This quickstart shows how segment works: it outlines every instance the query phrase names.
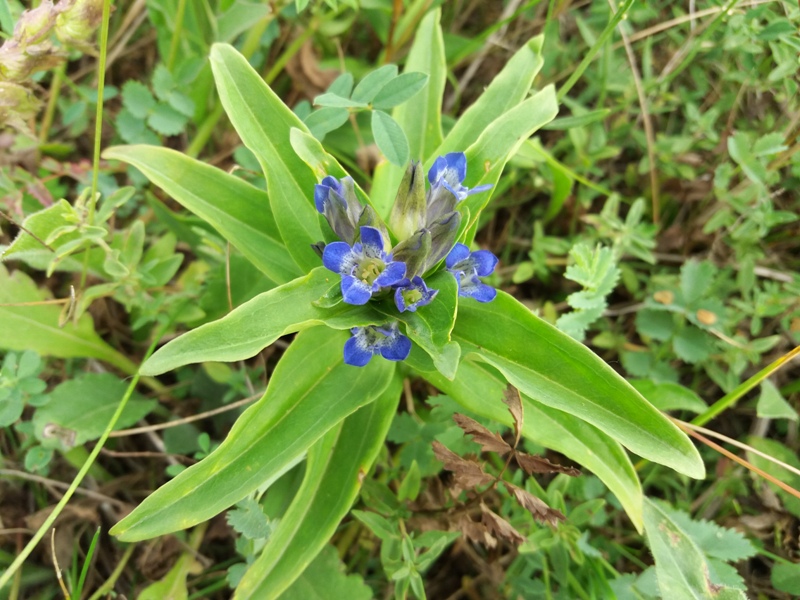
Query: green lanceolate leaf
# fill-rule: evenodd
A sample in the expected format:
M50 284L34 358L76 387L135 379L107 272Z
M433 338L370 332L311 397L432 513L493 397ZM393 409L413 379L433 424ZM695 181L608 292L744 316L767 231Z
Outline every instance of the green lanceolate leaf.
M362 369L343 364L342 348L348 335L319 326L298 335L275 369L264 397L245 411L235 424L225 441L207 458L186 470L155 492L111 530L124 541L142 540L189 527L210 518L258 488L273 481L302 458L308 449L324 434L347 416L374 400L387 388L396 366L385 360L375 360Z
M437 8L426 15L419 23L413 44L405 64L404 73L418 72L428 75L429 79L422 91L393 111L393 116L407 136L410 157L415 160L426 160L441 143L442 139L441 114L442 101L447 71L442 30L440 23L441 11ZM377 166L373 181L372 194L373 204L384 219L388 217L399 184L404 173L405 165L399 167L389 163L383 163Z
M644 522L650 548L654 556L657 581L663 598L683 598L699 600L745 600L746 596L742 591L713 584L709 578L707 562L702 552L685 530L680 527L658 503L645 498L644 507Z
M141 374L156 375L187 364L212 361L230 362L252 357L281 336L324 323L336 329L348 329L355 326L380 323L386 319L370 306L356 306L340 303L332 307L322 308L316 304L340 278L321 266L305 276L259 295L238 307L223 318L201 326L182 335L155 352L140 368Z
M418 308L416 312L407 311L398 314L393 301L388 301L379 308L387 316L395 318L406 324L406 333L410 339L429 354L436 368L448 379L452 379L455 375L461 353L459 345L450 338L455 321L457 309L458 286L452 274L443 270L430 278L428 284L431 289L437 289L438 293L434 301L427 305Z
M250 567L237 588L235 598L258 598L266 600L278 597L303 571L332 536L342 518L347 514L361 487L361 481L370 468L382 446L395 412L402 387L402 378L395 376L390 384L375 402L361 408L345 420L340 428L330 431L309 450L307 467L303 482L287 512L283 516L260 556Z
M482 132L478 138L465 152L469 167L464 184L471 188L486 184L496 185L508 160L532 134L555 117L558 110L554 86L548 86L530 98L522 102L496 119ZM491 197L491 192L474 194L462 202L463 206L470 210L471 220L462 222L462 229L471 232L465 243L469 244L474 237L474 228L481 211L486 205ZM430 159L426 162L432 163Z
M642 457L667 466L687 475L698 478L704 476L704 466L697 450L683 433L602 360L587 348L534 315L531 311L506 293L500 291L493 303L462 302L453 335L465 353L471 351L500 370L507 379L522 392L545 405L567 412L587 421Z
M211 66L221 99L227 113L243 142L257 157L266 175L269 199L274 217L290 255L305 273L320 263L310 246L322 239L319 214L315 210L313 202L314 186L317 182L314 175L293 150L290 141L290 131L293 127L308 132L306 126L275 94L241 54L229 45L215 44L211 51Z
M543 64L543 60L541 55L543 39L541 35L531 39L516 52L477 100L461 116L435 153L433 157L450 152L463 151L477 140L483 131L494 121L524 100Z
M279 284L289 281L300 275L301 271L287 253L272 215L267 194L242 180L178 152L165 148L141 145L112 147L104 152L104 158L121 160L138 168L152 181L183 206L212 225L246 257L273 281Z
M56 305L32 305L28 304L51 299L47 293L37 288L36 284L22 271L9 272L0 263L0 348L7 350L32 350L41 355L65 358L76 357L97 358L117 367L126 373L136 373L137 365L107 344L95 333L91 318L85 314L78 319L77 323L69 322L62 327L58 323L63 307Z
M534 442L562 453L597 475L616 496L638 530L642 530L642 492L641 485L628 455L619 443L588 423L567 413L546 406L523 395L522 399L524 411L523 435ZM461 361L455 378L450 382L434 371L422 353L415 349L407 361L424 378L470 411L508 426L513 426L513 420L508 408L503 402L506 380L492 367L468 359Z

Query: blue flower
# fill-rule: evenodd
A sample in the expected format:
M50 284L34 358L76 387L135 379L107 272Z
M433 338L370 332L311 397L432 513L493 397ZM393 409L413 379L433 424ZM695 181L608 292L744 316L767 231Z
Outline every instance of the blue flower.
M349 244L353 244L356 238L356 229L363 211L362 207L356 198L353 179L349 177L345 177L340 181L331 176L326 176L320 184L315 185L314 195L316 210L323 214L336 235Z
M391 361L402 361L409 355L411 348L411 340L399 332L397 321L380 326L355 327L351 329L352 337L344 344L344 362L349 365L361 367L367 365L374 354L379 354L384 358Z
M485 277L492 273L498 261L497 257L488 250L479 250L471 253L466 245L457 243L447 256L445 262L447 270L454 274L459 286L459 296L471 297L480 302L491 302L496 296L496 290L480 281L479 277Z
M400 312L408 311L415 312L418 307L429 304L437 294L439 290L429 289L423 279L419 276L415 276L410 280L406 278L397 284L394 296L396 306Z
M467 162L465 153L455 152L437 157L428 173L428 177L431 187L428 199L427 222L429 223L443 215L454 210L456 203L465 199L470 195L490 189L493 185L489 184L470 189L462 184L466 176Z
M362 226L360 230L360 240L351 246L345 242L333 242L325 246L323 253L323 263L326 268L342 275L341 288L344 302L355 305L365 305L375 293L399 283L406 276L406 263L392 260L391 254L387 254L384 249L385 245L382 233L374 227Z

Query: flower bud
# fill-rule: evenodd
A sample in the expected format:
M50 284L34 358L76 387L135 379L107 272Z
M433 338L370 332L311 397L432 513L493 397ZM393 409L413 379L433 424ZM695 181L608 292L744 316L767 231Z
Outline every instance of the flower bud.
M422 228L413 235L399 243L392 251L392 255L394 259L405 263L407 268L406 273L406 277L410 279L417 275L421 275L425 270L428 256L431 250L431 231Z
M59 40L66 45L81 48L92 47L88 42L102 21L102 0L61 0L56 7L60 10L55 26L55 33Z
M426 202L424 177L421 162L412 160L407 169L399 186L389 221L391 227L398 239L403 240L408 238L425 225Z
M454 211L445 215L429 227L431 235L431 249L422 272L426 271L434 266L450 252L454 245L462 218L460 212Z
M20 44L23 48L30 44L35 44L48 38L55 24L58 11L53 5L51 0L43 0L37 8L23 12L14 29L13 36L13 40Z
M357 232L359 232L361 227L365 226L374 228L380 231L385 242L384 250L388 251L390 247L389 240L389 233L386 225L377 213L371 206L367 205L362 210L357 222Z
M0 124L7 124L19 130L28 131L27 121L36 115L41 103L29 90L22 86L13 83L0 81Z

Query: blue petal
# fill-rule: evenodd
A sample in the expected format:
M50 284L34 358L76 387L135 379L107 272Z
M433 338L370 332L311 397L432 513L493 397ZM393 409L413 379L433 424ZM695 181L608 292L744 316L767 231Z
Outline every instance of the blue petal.
M466 155L462 152L456 152L452 153L448 153L444 158L449 172L448 175L452 176L455 175L455 179L449 179L448 177L450 183L461 183L465 179L467 166Z
M447 269L453 269L455 265L468 257L470 253L469 248L465 245L457 242L446 258L446 265Z
M470 195L482 192L491 189L493 186L493 184L485 184L480 186L473 188L468 191L467 195Z
M445 158L439 155L435 160L428 173L428 179L430 184L433 185L443 174L443 173L447 168L447 162Z
M463 296L470 297L480 302L486 303L492 301L496 297L497 293L496 289L488 285L481 282L475 274L469 277L463 277L459 279L459 296Z
M380 353L383 358L392 361L398 361L405 360L409 355L411 348L411 340L398 332L391 337L387 337L380 347Z
M320 184L315 185L314 193L315 205L316 209L319 213L323 213L324 209L324 204L327 199L330 188L327 186Z
M384 269L379 276L375 279L374 284L380 287L386 287L394 285L400 282L405 277L406 271L406 263L398 261L394 261L386 264Z
M353 305L362 305L368 302L372 295L372 291L371 287L351 275L342 275L341 288L344 302Z
M493 271L499 259L494 254L487 250L478 250L470 254L471 265L475 270L478 276L484 277L490 275Z
M376 228L367 226L363 226L360 228L361 236L360 241L361 241L365 255L375 258L381 257L384 253L384 240L381 232Z
M357 334L346 341L344 347L344 362L349 365L362 367L369 363L373 355L372 350L362 347L361 340Z
M405 299L403 295L404 287L398 287L395 291L394 298L395 304L399 312L403 312L407 310ZM416 309L408 309L413 311Z
M326 244L323 254L323 262L324 266L335 273L348 274L353 261L352 250L350 246L344 242L337 241Z

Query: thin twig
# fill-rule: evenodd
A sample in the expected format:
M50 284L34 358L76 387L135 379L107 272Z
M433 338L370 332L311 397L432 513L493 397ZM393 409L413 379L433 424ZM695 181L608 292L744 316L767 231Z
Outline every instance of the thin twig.
M0 476L22 479L62 489L67 489L71 486L66 483L41 476L11 469L0 469ZM126 503L101 493L84 488L79 487L74 491L79 494L102 502L113 503L120 506L125 506Z

